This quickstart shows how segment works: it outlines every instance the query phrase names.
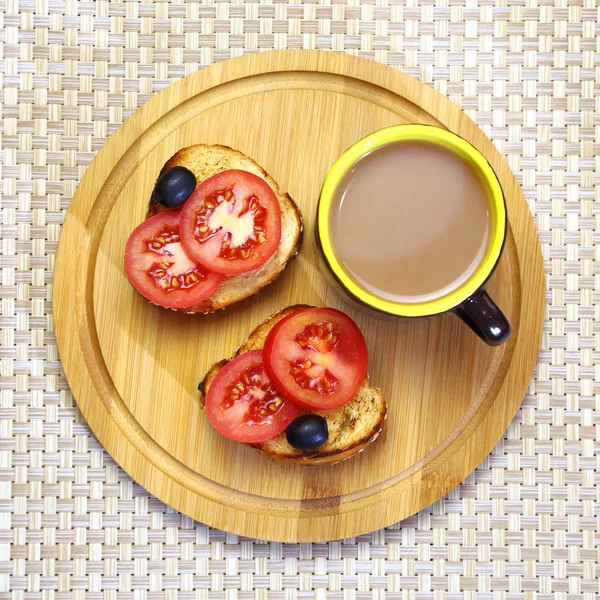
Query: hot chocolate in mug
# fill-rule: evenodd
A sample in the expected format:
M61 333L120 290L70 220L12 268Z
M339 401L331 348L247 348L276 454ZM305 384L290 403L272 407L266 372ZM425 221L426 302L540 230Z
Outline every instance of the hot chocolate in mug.
M491 166L478 150L458 135L434 126L409 124L390 127L376 132L357 142L338 159L328 174L321 191L317 216L317 237L326 265L344 290L360 303L384 313L405 317L427 317L451 311L459 317L482 339L490 345L500 345L510 337L510 324L484 288L501 257L507 230L507 214L502 188Z

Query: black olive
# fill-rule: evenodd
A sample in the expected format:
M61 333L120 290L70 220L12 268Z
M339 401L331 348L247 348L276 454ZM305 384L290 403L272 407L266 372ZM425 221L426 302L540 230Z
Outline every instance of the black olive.
M177 166L170 169L159 177L155 185L154 194L156 201L165 206L171 208L175 208L183 204L189 197L196 188L196 179L193 173L187 168L181 166Z
M324 445L328 438L328 428L326 419L320 415L312 414L307 414L296 418L289 424L286 430L286 435L288 443L293 447L300 450L312 450Z

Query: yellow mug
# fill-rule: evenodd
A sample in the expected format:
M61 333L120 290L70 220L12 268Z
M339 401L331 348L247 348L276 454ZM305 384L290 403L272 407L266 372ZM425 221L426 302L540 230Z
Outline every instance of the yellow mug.
M362 304L385 313L405 317L426 317L452 311L458 316L483 340L490 345L499 345L507 340L511 332L509 322L486 292L484 287L499 261L504 245L507 228L507 212L502 188L492 168L484 156L471 144L456 134L435 126L415 124L408 124L389 127L372 133L352 146L336 161L326 178L320 196L317 215L317 239L327 266L345 291ZM345 176L356 162L370 152L391 143L410 141L437 144L457 154L473 168L483 185L489 201L490 229L487 248L479 265L469 278L448 293L436 298L421 302L405 303L380 298L358 284L344 269L333 248L329 224L331 211L336 208L335 192Z

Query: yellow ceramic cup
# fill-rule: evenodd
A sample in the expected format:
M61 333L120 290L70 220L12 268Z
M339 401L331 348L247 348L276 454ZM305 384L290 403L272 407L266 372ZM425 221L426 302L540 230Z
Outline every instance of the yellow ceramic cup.
M498 263L503 249L507 226L507 217L503 191L493 169L482 154L468 142L459 136L439 127L415 124L394 126L374 132L350 147L335 163L328 174L321 191L317 216L317 234L320 247L327 265L341 286L355 299L372 308L389 314L406 317L423 317L453 311L460 317L486 342L493 345L503 343L510 334L510 324L484 290L484 285ZM345 175L358 160L374 150L390 143L411 141L437 144L457 154L471 166L482 182L489 201L490 227L488 246L479 266L470 277L454 290L440 297L417 303L403 303L383 299L369 292L348 275L335 254L331 241L329 224L331 210L335 208L335 192Z

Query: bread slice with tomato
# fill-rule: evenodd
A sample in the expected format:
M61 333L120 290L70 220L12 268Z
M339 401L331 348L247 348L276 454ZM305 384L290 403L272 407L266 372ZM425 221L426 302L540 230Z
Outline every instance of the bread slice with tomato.
M280 215L280 239L275 251L266 261L255 269L240 273L217 272L220 277L219 285L209 295L193 305L183 306L185 299L163 303L159 300L157 304L188 313L213 313L252 296L277 279L289 262L298 252L302 241L303 225L301 214L296 204L287 193L283 193L273 178L253 160L241 152L222 145L197 144L180 150L166 162L159 175L158 182L166 174L179 166L193 173L196 180L196 189L208 180L226 171L236 172L242 176L244 172L256 177L273 192ZM183 213L195 194L179 206L164 206L157 191L158 184L150 199L146 218L150 223L153 217L158 222L157 215L168 213ZM148 288L147 277L135 277L131 265L127 272L131 283L152 302L153 293L144 293L144 286ZM184 297L188 273L185 280L173 280L179 289L168 295ZM206 277L212 289L217 283L214 277ZM203 264L206 270L212 272L208 265ZM220 258L227 269L226 259ZM195 273L202 278L203 272ZM158 282L163 285L164 278ZM199 261L193 255L192 260Z
M318 448L311 450L304 450L293 447L288 441L285 431L269 439L248 444L254 448L276 459L286 460L306 465L333 464L347 459L362 451L379 436L386 418L386 403L380 389L371 386L367 375L359 383L358 388L350 400L340 406L326 410L313 408L300 407L295 417L311 414L318 415L326 419L328 434L327 441ZM274 314L256 328L239 348L230 361L243 355L249 356L263 350L269 334L275 326L294 313L314 307L303 305L294 305L286 308ZM213 365L199 386L203 404L217 376L231 362L224 360Z

